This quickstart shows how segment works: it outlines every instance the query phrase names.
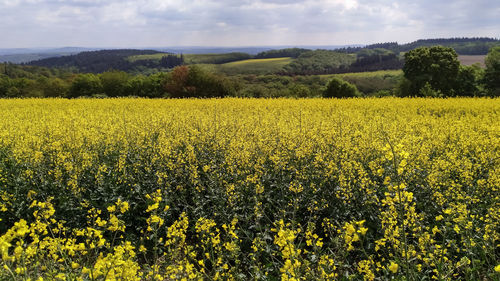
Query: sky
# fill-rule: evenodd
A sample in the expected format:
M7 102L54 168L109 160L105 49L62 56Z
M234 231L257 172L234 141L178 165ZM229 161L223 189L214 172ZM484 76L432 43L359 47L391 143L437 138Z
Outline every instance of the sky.
M404 43L427 38L470 37L500 37L500 0L402 0L398 1L382 0L267 0L56 0L0 0L0 48L63 47L67 46L90 47L146 47L195 46L268 46L341 45L395 42Z

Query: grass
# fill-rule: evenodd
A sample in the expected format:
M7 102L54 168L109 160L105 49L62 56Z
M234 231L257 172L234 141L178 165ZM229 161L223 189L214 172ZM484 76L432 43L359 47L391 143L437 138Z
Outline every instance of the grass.
M226 74L267 74L274 73L279 71L286 65L293 61L293 59L289 57L283 58L256 59L245 60L228 63L220 65L218 68L219 71Z
M158 54L143 55L139 55L127 57L130 62L134 62L142 60L155 60L159 61L162 57L168 55L168 53L156 53Z
M380 71L362 72L348 73L336 74L332 74L320 75L320 77L325 78L331 78L335 77L344 78L366 78L370 77L391 76L399 76L403 75L403 74L402 70L378 70Z

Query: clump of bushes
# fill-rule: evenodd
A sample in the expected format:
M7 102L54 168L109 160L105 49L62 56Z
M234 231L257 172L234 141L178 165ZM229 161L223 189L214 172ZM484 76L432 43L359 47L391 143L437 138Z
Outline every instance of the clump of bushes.
M360 94L357 89L354 85L338 78L333 78L333 79L329 81L325 90L323 93L323 97L328 98L347 98L359 96Z

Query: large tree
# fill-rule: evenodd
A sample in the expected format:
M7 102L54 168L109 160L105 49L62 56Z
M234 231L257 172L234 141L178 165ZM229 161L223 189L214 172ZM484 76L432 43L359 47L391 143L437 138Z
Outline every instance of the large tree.
M485 60L486 67L484 79L485 81L485 87L487 90L489 95L497 97L500 96L500 47L495 47L490 50Z
M430 86L434 91L439 92L446 96L451 96L455 94L455 87L460 67L460 63L456 52L451 48L439 46L433 47L421 47L405 53L405 64L403 68L404 76L410 82L408 95L421 95L422 89Z

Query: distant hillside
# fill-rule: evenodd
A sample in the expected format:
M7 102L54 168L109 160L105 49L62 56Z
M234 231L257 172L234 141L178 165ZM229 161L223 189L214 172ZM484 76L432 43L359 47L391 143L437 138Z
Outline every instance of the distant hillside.
M130 60L129 57L144 55L153 55L161 52L150 50L119 49L121 50L106 50L83 52L74 55L49 58L30 62L29 65L48 67L67 68L76 70L80 72L101 73L110 70L110 69L131 72L151 68L169 68L183 63L178 61L177 56L174 56L175 63L172 64L171 62L165 59L155 60ZM163 55L168 58L168 53Z
M36 60L40 60L55 57L67 56L75 54L77 54L77 52L70 52L68 53L38 53L16 54L10 54L0 55L0 63L7 62L13 63L17 64L26 63Z
M48 58L55 57L67 56L77 54L84 51L94 51L100 49L93 48L71 47L63 47L61 48L16 48L0 49L0 63L7 62L13 63L17 64L26 63L36 60L40 60Z
M260 75L277 73L283 71L283 67L287 65L293 61L292 58L282 57L284 58L278 58L252 59L238 61L217 65L216 70L223 73L228 75L237 74L256 74Z
M396 53L405 52L421 47L427 47L440 45L453 48L459 55L486 55L491 47L500 46L500 40L493 38L480 37L476 38L447 38L427 39L423 39L405 44L399 44L396 42L391 42L372 44L364 47L344 48L338 50L349 53L355 53L363 49L374 49L381 48L390 50Z
M500 46L500 40L492 38L438 38L436 39L424 39L404 44L393 42L380 43L363 46L350 46L336 49L312 47L314 46L298 48L288 46L284 48L272 47L225 48L209 47L204 48L184 47L168 52L164 49L146 50L126 49L85 51L77 54L62 56L58 52L74 52L79 50L74 47L69 48L51 49L50 58L46 58L40 53L21 53L31 49L11 49L8 54L5 50L0 49L0 63L3 56L10 56L9 60L3 61L21 62L34 59L26 65L63 68L78 72L102 73L111 69L125 71L131 73L151 74L160 71L165 71L181 64L203 64L205 68L210 68L228 74L247 74L252 71L259 73L277 73L289 75L312 74L327 74L397 69L401 69L404 63L402 58L404 53L419 47L441 45L454 48L459 55L464 56L484 56L492 46ZM283 58L283 60L269 60L259 61L254 59L272 59ZM207 52L202 54L188 53L202 50ZM246 50L250 52L236 52L233 50ZM227 64L227 63L243 61L243 63ZM469 57L466 64L473 60ZM225 49L226 53L217 53Z

